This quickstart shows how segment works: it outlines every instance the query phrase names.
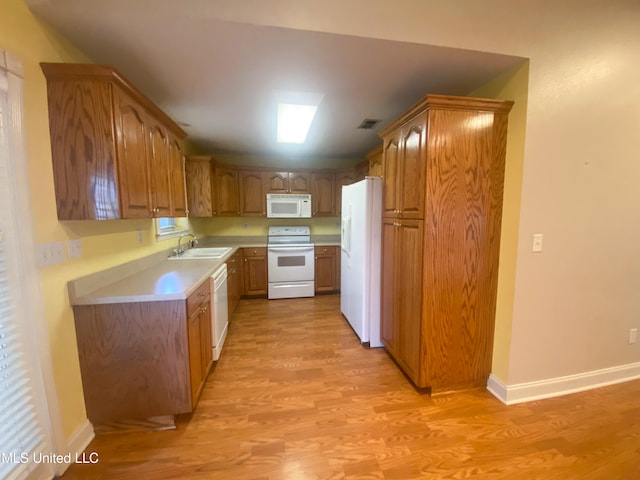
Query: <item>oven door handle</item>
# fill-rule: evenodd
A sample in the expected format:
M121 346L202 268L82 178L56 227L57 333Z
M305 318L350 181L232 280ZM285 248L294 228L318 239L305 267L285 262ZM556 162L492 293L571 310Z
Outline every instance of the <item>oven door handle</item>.
M300 252L304 253L307 252L314 252L314 246L310 246L308 247L268 247L268 252L279 253L293 253Z

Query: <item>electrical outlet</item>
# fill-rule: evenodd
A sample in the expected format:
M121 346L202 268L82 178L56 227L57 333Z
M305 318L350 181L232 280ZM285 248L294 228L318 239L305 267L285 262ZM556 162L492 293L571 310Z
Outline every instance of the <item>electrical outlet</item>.
M247 229L249 225L247 224L249 223L245 222L243 224L243 228L246 229Z
M137 230L137 242L140 244L144 243L143 242L143 231L141 230Z
M82 246L81 239L75 239L67 241L67 257L70 259L80 258L82 255Z
M633 328L629 330L629 334L628 343L631 344L635 344L637 341L637 336L638 330L637 328Z

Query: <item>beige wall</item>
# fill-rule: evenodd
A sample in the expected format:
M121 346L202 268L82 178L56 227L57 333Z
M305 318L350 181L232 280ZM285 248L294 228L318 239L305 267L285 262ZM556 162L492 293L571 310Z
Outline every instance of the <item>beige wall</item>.
M0 6L0 47L12 53L22 62L25 74L24 89L24 115L32 216L36 243L68 240L78 238L82 239L83 257L79 260L66 260L59 265L40 269L40 280L51 351L53 369L65 436L68 440L86 419L79 368L72 310L68 303L66 284L69 280L170 247L167 242L156 242L152 221L58 222L56 215L48 126L47 97L45 80L38 62L89 62L87 58L37 19L32 16L22 0L4 0ZM137 243L137 230L143 232L143 243Z
M511 350L512 318L514 299L517 256L518 230L520 215L523 165L524 161L526 121L528 94L529 63L527 62L515 71L504 74L476 91L472 92L471 96L509 100L513 100L514 104L509 116L509 126L507 144L507 155L505 169L505 183L503 205L503 216L501 234L501 244L495 326L495 336L492 369L492 373L505 384L508 379Z
M504 0L486 0L482 2L402 0L393 1L283 0L234 2L222 0L210 9L212 18L453 47L514 55L530 59L526 133L519 218L510 220L517 223L504 226L507 231L518 230L508 250L503 242L501 262L515 265L515 280L509 289L501 285L501 332L507 332L510 315L511 333L496 337L496 352L509 352L508 367L502 358L501 380L509 384L520 384L640 362L640 344L627 345L628 329L640 326L640 262L636 240L640 234L639 214L640 144L640 63L640 10L635 0L582 0L519 2ZM532 234L544 233L544 251L537 254L531 252ZM507 303L512 295L513 311L509 316ZM515 248L517 259L505 258Z

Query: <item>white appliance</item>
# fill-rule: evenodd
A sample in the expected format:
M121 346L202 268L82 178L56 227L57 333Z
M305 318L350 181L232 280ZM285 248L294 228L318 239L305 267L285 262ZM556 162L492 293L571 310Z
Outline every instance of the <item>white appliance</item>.
M224 264L215 271L211 278L212 290L212 300L213 304L211 310L211 315L213 339L213 359L217 361L219 358L227 335L228 325L228 310L227 287L227 269L226 264Z
M342 187L341 250L341 311L363 344L373 347L383 347L380 337L380 302L382 198L382 179L378 177L367 177L362 181Z
M268 299L311 297L315 295L315 270L314 245L310 239L310 226L270 226L268 232L267 258L268 262Z
M267 212L267 218L311 218L311 194L266 194Z

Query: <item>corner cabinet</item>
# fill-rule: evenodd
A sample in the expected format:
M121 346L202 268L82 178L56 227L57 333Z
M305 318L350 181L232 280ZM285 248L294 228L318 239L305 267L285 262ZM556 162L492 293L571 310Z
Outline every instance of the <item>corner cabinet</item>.
M417 387L427 389L434 393L481 386L485 386L490 372L493 343L508 115L513 102L433 95L428 95L401 117L380 132L383 142L384 199L382 249L381 336L386 349Z
M186 300L177 300L73 306L84 397L88 418L94 424L104 424L122 420L139 419L192 412L196 405L213 362L210 308L210 280L206 279Z
M41 63L47 82L50 133L58 220L101 220L181 216L185 215L185 188L183 164L180 142L187 135L171 119L112 67L100 65Z

